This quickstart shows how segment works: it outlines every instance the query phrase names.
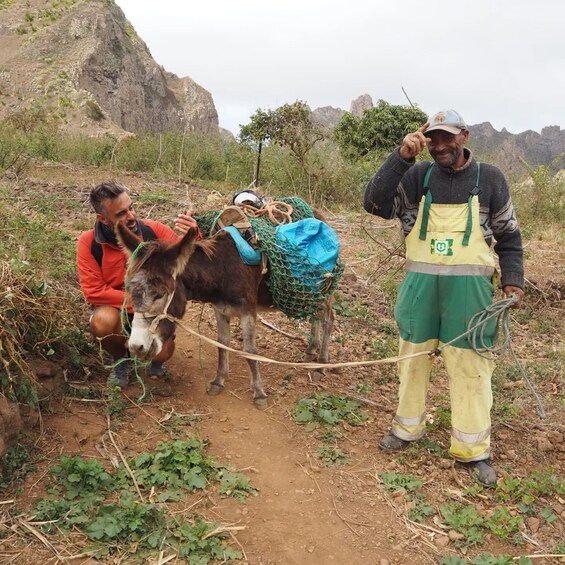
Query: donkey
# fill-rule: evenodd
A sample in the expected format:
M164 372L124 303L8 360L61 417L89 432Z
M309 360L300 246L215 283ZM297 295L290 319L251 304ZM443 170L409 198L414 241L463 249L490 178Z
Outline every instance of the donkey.
M175 333L175 320L183 317L188 300L213 304L217 324L218 342L228 347L230 340L230 321L233 316L239 318L243 337L243 351L256 354L256 318L258 310L274 307L273 300L267 284L269 274L263 275L261 266L251 266L244 263L230 235L223 230L207 240L197 241L193 229L176 242L150 241L138 249L139 241L127 227L119 222L116 227L117 238L127 255L134 258L130 268L128 290L131 296L134 313L128 347L133 356L145 360L154 358L161 350L163 343ZM329 363L329 343L334 321L333 298L330 294L325 300L318 315L313 317L311 338L305 353L307 361ZM218 347L218 364L215 378L211 381L208 393L214 395L222 392L229 370L228 351ZM262 409L267 408L267 396L262 385L257 360L247 359L250 370L254 405Z

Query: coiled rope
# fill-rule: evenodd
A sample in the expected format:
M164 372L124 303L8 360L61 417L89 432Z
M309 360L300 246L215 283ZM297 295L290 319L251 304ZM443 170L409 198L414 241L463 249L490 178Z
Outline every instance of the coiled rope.
M473 350L482 357L490 359L492 354L501 354L508 349L520 371L524 381L537 402L540 419L545 417L545 410L542 402L529 379L512 346L510 331L510 310L517 301L517 297L513 294L508 298L499 300L474 315L469 321L466 332L437 348L433 353L438 356L445 347L464 337L469 341ZM495 338L492 345L487 345L487 341L491 340L491 333L485 337L486 325L492 318L496 318ZM502 335L503 339L497 345L497 337Z
M268 217L272 224L276 225L287 224L293 221L292 215L294 210L292 205L290 203L281 201L271 201L265 203L263 207L259 209L249 205L243 204L239 206L247 216L255 218Z

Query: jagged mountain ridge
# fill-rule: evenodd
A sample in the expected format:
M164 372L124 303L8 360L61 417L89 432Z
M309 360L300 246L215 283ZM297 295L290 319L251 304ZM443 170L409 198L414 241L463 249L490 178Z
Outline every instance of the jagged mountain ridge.
M184 128L208 134L219 133L218 116L211 94L189 77L179 77L165 70L154 61L148 49L122 11L112 0L9 0L0 4L0 118L26 108L41 106L56 111L66 129L80 129L88 133L158 132Z
M525 176L527 172L527 168L523 161L535 168L540 165L551 166L556 170L565 169L565 131L558 126L549 126L542 129L541 133L530 130L517 134L512 134L505 129L498 131L488 122L476 125L469 125L470 134L469 145L478 158L486 160L499 166L510 178L515 179ZM328 129L334 128L347 111L329 106L313 109L312 117L315 122ZM352 101L349 112L356 116L362 116L364 111L374 107L371 96L366 93Z

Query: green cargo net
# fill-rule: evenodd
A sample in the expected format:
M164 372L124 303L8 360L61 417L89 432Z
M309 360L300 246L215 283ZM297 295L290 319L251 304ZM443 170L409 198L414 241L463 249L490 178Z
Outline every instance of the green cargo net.
M268 217L249 217L248 219L257 237L259 249L267 255L269 271L267 282L277 308L290 318L303 319L310 318L318 312L326 297L334 293L345 266L338 260L332 272L326 271L319 262L312 258L286 238L282 246L280 235L277 243L276 238L276 225L271 222ZM314 217L312 210L303 200L297 197L285 197L276 200L293 206L292 219L296 221ZM209 211L202 215L194 215L204 237L209 237L222 211ZM293 273L300 273L299 278Z

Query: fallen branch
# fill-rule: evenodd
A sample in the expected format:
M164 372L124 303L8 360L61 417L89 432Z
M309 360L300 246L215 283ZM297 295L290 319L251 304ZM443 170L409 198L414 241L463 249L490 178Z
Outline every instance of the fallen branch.
M17 519L19 524L30 532L38 539L51 551L55 554L60 561L64 562L64 558L58 552L54 546L49 542L45 536L44 536L36 529L28 523L21 519Z
M113 437L113 433L110 429L109 416L108 419L108 434L117 452L133 482L139 496L142 502L146 502L142 494L134 474L126 460L123 454L117 445Z
M231 535L231 532L245 530L247 526L219 526L204 536L201 540L205 540L211 537L215 536L219 534L229 532Z
M307 344L307 341L301 336L300 336L286 332L285 331L278 328L260 316L258 316L259 321L265 325L266 326L283 335L292 339L300 341L304 344Z

